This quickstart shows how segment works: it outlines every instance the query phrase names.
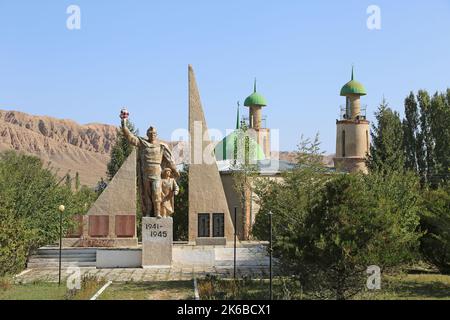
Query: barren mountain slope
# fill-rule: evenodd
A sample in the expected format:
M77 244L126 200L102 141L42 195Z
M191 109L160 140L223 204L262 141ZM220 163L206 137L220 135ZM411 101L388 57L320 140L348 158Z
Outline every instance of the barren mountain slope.
M96 124L80 125L70 120L63 120L45 116L35 116L15 111L6 111L0 110L0 151L9 150L15 150L40 157L46 162L51 162L51 166L58 170L58 175L62 176L69 172L72 177L79 171L81 183L93 187L101 177L105 177L106 165L109 159L110 150L116 139L116 128L110 125Z

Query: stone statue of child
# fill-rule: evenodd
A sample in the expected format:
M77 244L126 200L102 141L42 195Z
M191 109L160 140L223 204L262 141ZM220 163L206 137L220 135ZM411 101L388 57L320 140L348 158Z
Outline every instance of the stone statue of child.
M163 170L161 184L162 193L161 214L163 218L172 216L174 212L174 196L178 195L179 191L179 187L175 179L171 178L172 171L170 168L166 168Z

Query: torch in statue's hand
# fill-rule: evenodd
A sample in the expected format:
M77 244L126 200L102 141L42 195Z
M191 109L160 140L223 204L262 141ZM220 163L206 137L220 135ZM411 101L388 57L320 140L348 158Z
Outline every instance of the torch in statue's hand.
M129 115L129 113L127 109L125 108L123 108L120 113L121 122L122 126L127 122Z

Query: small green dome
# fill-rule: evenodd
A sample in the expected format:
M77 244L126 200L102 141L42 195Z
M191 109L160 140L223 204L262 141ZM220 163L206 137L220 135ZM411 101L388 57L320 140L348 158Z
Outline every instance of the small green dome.
M366 90L362 84L354 80L353 80L349 82L342 87L340 95L342 96L346 96L352 94L362 95L366 95L367 94Z
M244 106L248 106L247 107L255 105L258 106L267 106L267 103L265 99L261 94L257 93L256 88L256 78L255 80L254 87L254 91L251 95L246 98L244 102Z
M244 102L244 106L251 106L255 105L260 106L267 106L267 104L265 98L261 95L256 92L255 92L246 98Z
M366 90L362 84L354 79L354 74L353 69L352 67L352 72L351 81L350 81L343 86L340 93L341 96L345 96L353 94L360 95L362 96L367 94Z
M242 129L237 129L227 136L220 142L216 146L214 151L217 161L226 160L239 160L240 162L244 162L244 155L249 161L254 162L259 160L263 160L266 158L263 150L261 146L251 137Z

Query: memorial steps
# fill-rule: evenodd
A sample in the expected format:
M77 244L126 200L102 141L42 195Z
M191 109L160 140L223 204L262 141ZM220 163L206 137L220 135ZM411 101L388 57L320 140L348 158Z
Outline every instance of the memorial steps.
M203 267L231 268L234 263L234 250L232 246L194 246L175 242L173 249L173 262L174 266L186 268ZM267 254L266 243L257 243L244 242L239 244L236 251L237 255L237 259L236 264L240 267L267 267L269 263ZM97 248L76 248L64 247L62 251L62 267L74 266L83 267L96 267L97 263ZM31 269L52 268L58 268L59 262L59 248L56 246L47 246L39 249L29 258L27 267ZM134 248L130 248L128 251L139 250L141 246ZM119 250L128 250L123 248ZM104 247L102 250L108 249Z
M96 267L96 248L63 248L61 256L62 266L65 267L73 266L82 267ZM44 247L38 249L33 255L29 257L27 267L30 268L51 268L53 267L57 268L59 265L59 247Z

